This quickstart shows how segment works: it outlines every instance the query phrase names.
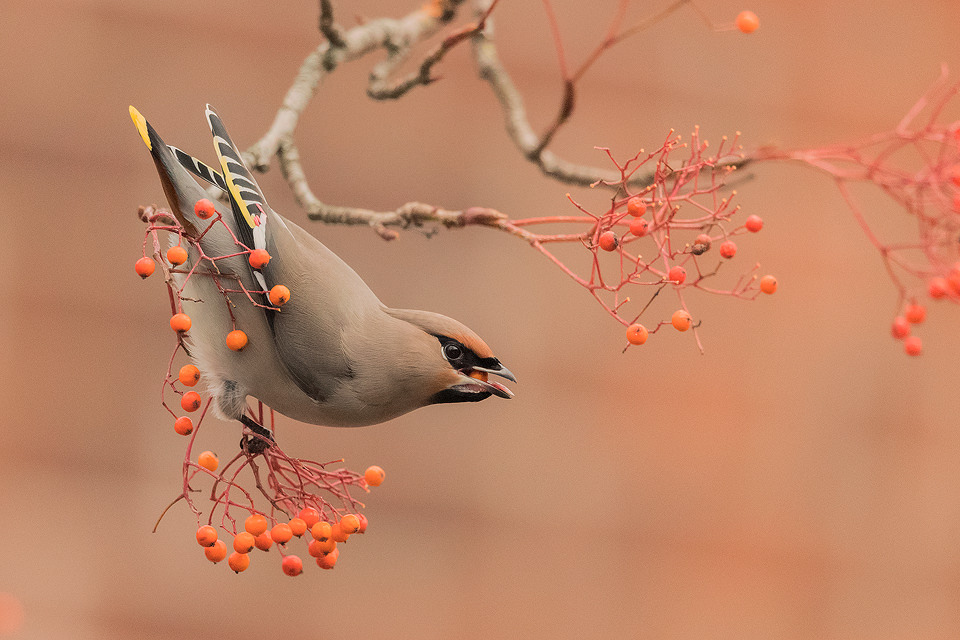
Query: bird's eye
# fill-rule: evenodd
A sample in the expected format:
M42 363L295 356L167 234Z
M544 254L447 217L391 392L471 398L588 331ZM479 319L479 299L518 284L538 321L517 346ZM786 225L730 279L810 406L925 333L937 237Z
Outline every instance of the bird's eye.
M463 349L459 345L452 343L448 343L443 347L443 351L444 355L447 359L452 361L457 360L463 357Z

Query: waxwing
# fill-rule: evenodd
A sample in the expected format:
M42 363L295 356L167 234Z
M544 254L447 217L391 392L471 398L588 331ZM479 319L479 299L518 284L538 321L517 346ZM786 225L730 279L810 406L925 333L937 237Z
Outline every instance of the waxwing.
M477 334L457 321L437 313L389 308L382 304L357 273L317 239L270 208L215 111L207 105L206 114L220 166L220 172L164 142L136 109L130 106L130 115L153 157L172 213L189 237L197 238L204 255L218 258L215 269L190 245L188 261L175 277L182 290L183 308L193 321L184 343L202 373L220 415L256 427L246 413L246 397L251 396L285 415L307 423L341 427L368 425L383 422L429 404L480 401L492 395L510 399L513 394L504 386L487 378L491 374L516 381ZM199 218L194 205L207 195L193 175L219 187L229 195L230 206L215 203L223 225ZM290 290L289 301L279 308L269 302L266 291L283 284ZM227 347L225 336L236 327L248 336L248 344L238 352ZM266 249L271 260L259 270L251 267L246 249ZM184 272L196 264L196 271L187 279Z

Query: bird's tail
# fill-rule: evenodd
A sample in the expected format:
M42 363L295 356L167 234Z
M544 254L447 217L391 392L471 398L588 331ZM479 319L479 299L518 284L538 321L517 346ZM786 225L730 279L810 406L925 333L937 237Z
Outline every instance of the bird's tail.
M166 145L153 128L136 108L130 105L129 110L132 119L141 137L149 150L155 162L161 182L172 212L189 235L197 236L202 227L199 219L194 212L194 207L197 201L205 197L205 192L181 164L170 147Z

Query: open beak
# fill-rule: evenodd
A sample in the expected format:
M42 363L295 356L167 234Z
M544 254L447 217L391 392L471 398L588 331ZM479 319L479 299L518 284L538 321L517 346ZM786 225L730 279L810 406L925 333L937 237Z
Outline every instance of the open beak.
M497 382L489 380L489 374L495 375L516 383L515 375L502 365L497 368L470 367L459 372L467 381L455 386L461 391L486 392L499 397L509 399L514 397L513 392L503 385Z

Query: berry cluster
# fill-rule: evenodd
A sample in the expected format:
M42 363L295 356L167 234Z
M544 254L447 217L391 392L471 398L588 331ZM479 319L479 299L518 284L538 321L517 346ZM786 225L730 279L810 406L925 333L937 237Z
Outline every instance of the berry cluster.
M289 575L299 575L303 566L300 557L287 553L289 541L310 531L313 540L307 550L321 568L333 569L339 556L337 545L353 534L366 532L367 520L359 511L364 505L350 494L351 487L367 491L383 482L384 471L373 465L362 475L344 468L332 470L326 467L342 460L320 462L290 457L270 438L245 426L241 449L223 465L212 451L203 451L193 460L192 453L203 419L210 406L195 389L203 377L201 370L192 363L182 365L174 375L174 364L193 324L183 309L183 291L189 278L204 277L213 278L229 309L235 303L228 294L236 294L271 313L291 299L291 291L281 284L268 291L249 291L238 278L216 268L215 261L228 257L246 256L252 269L260 269L272 259L266 251L249 249L233 236L239 250L227 256L211 257L204 254L197 238L188 235L176 219L168 213L145 206L138 213L147 226L143 257L135 262L135 272L143 278L151 276L159 263L170 294L172 312L170 326L177 334L177 345L170 360L161 393L162 404L173 417L173 429L178 435L190 437L184 457L182 491L166 509L183 499L198 517L197 539L211 562L218 562L228 556L226 543L219 539L215 519L221 531L233 537L233 551L227 563L236 573L248 568L253 547L267 552L275 543L282 558L282 570ZM202 198L195 206L197 217L228 228L210 201ZM195 485L204 478L210 478L209 511L205 519L193 496L201 490ZM223 337L228 348L239 352L249 343L247 334L235 327ZM200 413L196 423L190 415L181 415L166 403L167 391L179 396L179 409L188 414ZM159 232L175 235L176 243L163 253L161 249ZM249 417L260 426L266 426L262 402L257 413L248 408ZM198 257L193 265L188 265L189 253L184 244L194 249ZM270 507L263 511L253 497L258 493ZM147 243L153 240L153 258L146 256ZM272 409L269 414L270 431L276 433ZM270 305L257 302L256 297L266 298ZM243 529L238 528L238 519L243 519Z

